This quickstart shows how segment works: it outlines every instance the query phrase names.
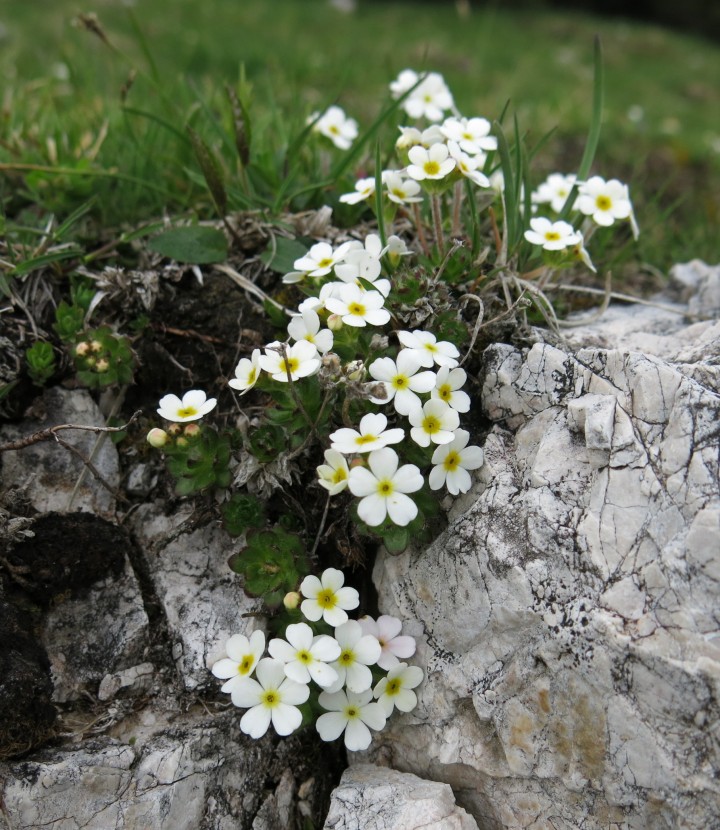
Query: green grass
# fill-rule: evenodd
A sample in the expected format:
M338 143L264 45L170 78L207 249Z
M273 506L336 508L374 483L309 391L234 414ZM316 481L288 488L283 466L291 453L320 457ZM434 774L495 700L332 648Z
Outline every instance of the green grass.
M261 169L276 169L284 146L302 127L307 113L336 99L366 127L386 99L388 82L406 65L443 72L462 113L497 118L508 99L531 143L551 129L558 128L538 161L537 180L555 168L567 172L577 168L590 115L592 87L592 38L598 32L603 40L606 74L605 123L593 172L629 181L641 227L640 259L660 268L696 256L712 261L720 260L716 229L720 212L720 51L713 44L655 28L566 14L510 13L491 8L475 10L469 20L459 20L450 4L361 3L356 15L342 15L322 0L173 1L145 0L128 8L115 0L98 1L94 7L116 52L71 22L78 9L76 0L56 0L39 14L33 3L15 4L0 17L5 33L0 68L4 79L0 133L0 165L15 166L0 176L0 195L10 216L54 211L61 219L94 194L94 215L101 224L135 223L168 211L192 210L205 192L184 127L189 122L222 154L231 177L236 180L237 164L217 125L229 126L224 84L238 82L241 63L252 88L253 154ZM134 66L140 71L123 100L123 89ZM55 170L22 170L22 164Z

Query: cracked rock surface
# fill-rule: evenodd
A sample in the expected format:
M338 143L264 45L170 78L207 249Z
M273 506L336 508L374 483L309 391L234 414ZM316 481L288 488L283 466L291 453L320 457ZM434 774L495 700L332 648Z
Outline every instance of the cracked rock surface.
M376 736L367 757L389 757L391 766L452 785L458 799L484 829L515 828L704 830L717 825L720 808L718 724L720 709L720 323L712 319L688 323L681 315L646 307L616 307L600 323L574 329L562 345L539 342L524 350L500 343L486 350L482 406L495 425L485 443L486 466L477 473L474 494L456 503L450 528L426 550L379 556L374 573L382 612L404 617L406 631L422 638L417 661L427 667L427 680L419 689L419 707Z

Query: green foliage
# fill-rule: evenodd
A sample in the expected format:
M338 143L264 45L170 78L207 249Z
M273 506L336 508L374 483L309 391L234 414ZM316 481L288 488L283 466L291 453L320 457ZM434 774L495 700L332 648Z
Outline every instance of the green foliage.
M126 385L132 382L135 362L135 357L128 338L114 333L108 326L85 331L79 338L73 349L72 355L79 382L91 389L100 389L115 385Z
M222 505L221 510L224 527L230 535L237 536L241 535L249 529L263 527L266 521L264 504L253 494L234 493L229 500Z
M204 425L190 424L175 431L174 442L168 444L164 447L167 457L167 468L176 480L176 493L180 496L186 496L213 488L222 489L229 487L231 480L229 465L232 447L232 436L227 434L221 435L211 427Z
M237 554L231 557L228 564L232 570L244 577L244 590L251 596L262 597L269 607L278 607L286 593L295 589L301 578L309 569L304 546L300 537L279 527L267 530L253 531L248 535L247 546Z
M407 526L401 527L393 523L388 516L381 525L371 527L361 520L357 514L357 507L353 505L351 512L359 533L384 545L390 555L398 555L406 550L411 543L420 546L432 540L443 528L445 521L438 499L438 493L431 491L427 485L420 491L413 493L412 497L418 508L418 515Z
M57 306L55 315L56 321L53 326L60 339L65 342L73 342L84 327L85 310L81 307L77 305L72 305L63 300Z
M26 350L25 355L27 365L28 373L34 385L42 387L51 378L56 369L55 357L52 345L48 342L44 341L38 341Z
M172 228L151 239L148 246L151 250L182 263L195 264L206 264L227 261L228 253L227 241L223 232L215 228L196 225L187 226Z

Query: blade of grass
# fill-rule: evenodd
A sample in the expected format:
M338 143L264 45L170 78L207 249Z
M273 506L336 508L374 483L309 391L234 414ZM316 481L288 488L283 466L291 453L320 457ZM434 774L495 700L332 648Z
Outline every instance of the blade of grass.
M375 209L378 227L382 248L385 248L387 244L387 237L383 212L382 181L381 148L379 139L376 144L375 159Z

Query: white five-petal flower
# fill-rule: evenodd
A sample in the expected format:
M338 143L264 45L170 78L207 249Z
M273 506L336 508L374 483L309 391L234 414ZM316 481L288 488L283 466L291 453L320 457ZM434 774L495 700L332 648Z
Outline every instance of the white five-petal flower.
M326 308L331 312L340 316L344 324L356 327L363 327L368 324L379 326L386 324L390 319L390 312L383 308L385 299L379 291L365 291L355 284L351 283L343 286L339 291L339 297L329 297L325 302Z
M312 246L306 255L294 261L294 268L299 272L315 278L328 275L336 264L343 261L346 254L353 247L351 243L344 243L334 250L330 244L321 241Z
M349 470L348 465L344 455L333 449L329 449L324 452L324 457L327 463L317 467L317 471L319 479L319 484L327 490L331 496L343 491L348 486Z
M413 689L422 682L424 675L421 669L416 666L409 666L405 663L399 663L398 665L390 669L386 677L382 678L376 686L373 693L388 718L392 714L394 707L403 712L410 712L417 704L417 697Z
M300 586L300 592L306 598L301 605L301 611L308 620L315 622L323 618L325 622L332 626L338 626L346 622L348 618L346 611L356 609L359 604L359 595L356 589L349 587L343 587L344 581L344 575L342 571L332 568L327 568L319 579L313 575L306 576Z
M554 251L564 250L565 248L572 247L582 241L581 235L568 223L564 221L553 222L544 216L530 219L531 230L527 230L524 235L526 240L536 245L541 245L545 250Z
M421 404L417 393L425 393L434 388L436 376L434 372L428 371L418 372L423 365L421 357L413 350L409 349L401 349L395 361L388 357L376 359L369 367L370 376L384 384L386 394L385 398L371 397L372 402L382 404L394 401L394 407L398 413L407 416L411 410Z
M466 381L467 376L465 371L461 368L450 368L442 365L437 372L435 388L431 390L431 399L438 399L443 401L460 413L465 413L469 411L471 402L468 394L461 390Z
M297 706L307 701L309 694L309 686L298 683L286 677L283 662L269 658L263 658L258 663L256 672L257 680L250 678L242 678L236 685L232 694L233 705L248 709L240 721L240 729L254 739L262 737L267 731L271 722L278 735L289 735L299 727L302 721L302 714Z
M377 639L369 634L365 634L359 622L355 620L349 620L343 624L335 628L335 639L339 645L340 652L337 658L331 665L337 674L337 680L326 690L331 693L335 692L346 686L348 690L356 693L369 689L372 683L372 672L368 667L376 664L381 654L381 647Z
M473 156L480 155L487 151L497 150L497 139L490 135L491 124L487 119L478 117L469 119L452 117L445 119L440 129L444 137L450 141L456 142L462 151Z
M456 166L455 160L449 156L449 150L445 144L438 143L433 145L428 149L417 145L410 148L408 152L408 157L411 163L407 167L407 175L416 181L444 179Z
M554 173L549 175L545 181L532 193L531 198L533 204L549 204L551 208L554 212L559 214L562 210L576 180L575 174L564 175L560 173Z
M211 669L213 675L218 678L226 680L220 691L232 694L237 684L242 678L251 676L265 649L265 633L260 630L255 630L249 638L241 634L236 634L230 637L226 643L225 649L227 656L214 663Z
M469 179L476 185L480 187L490 187L490 180L483 174L479 168L483 166L485 159L481 156L471 156L464 152L456 142L449 140L447 145L451 158L455 161L456 167L462 176Z
M382 178L386 193L389 199L397 204L404 205L423 201L420 185L413 178L404 178L399 171L388 170L383 172Z
M385 415L369 413L362 417L359 426L359 430L348 428L342 428L329 435L332 449L346 454L371 452L386 446L400 442L404 437L404 432L402 428L387 429L387 419Z
M166 420L180 423L198 420L206 415L215 407L217 402L215 398L207 399L206 393L201 390L190 390L183 395L182 399L173 394L164 395L159 402L158 414Z
M437 341L436 335L426 331L416 330L412 332L404 331L398 331L398 339L404 347L417 354L423 368L431 368L435 362L438 366L456 367L458 363L459 351L455 345L448 341Z
M407 494L420 490L423 485L423 479L417 466L410 464L404 465L398 469L399 459L397 453L388 446L370 453L368 460L369 468L361 467L354 467L350 470L349 487L352 494L361 498L358 508L358 516L370 526L374 527L383 523L388 515L393 522L400 526L407 526L417 515L418 509L415 503Z
M367 750L372 738L370 729L380 730L385 726L386 717L380 704L372 701L372 691L368 689L358 694L351 692L339 691L335 693L322 692L319 697L319 704L328 711L320 716L316 723L316 728L322 740L327 742L335 740L343 734L346 748L352 751Z
M320 369L320 360L316 347L305 340L301 340L291 346L275 342L268 344L264 354L259 356L259 361L261 368L270 374L273 379L280 382L288 382L288 374L292 381L315 374Z
M333 347L333 333L328 329L321 330L319 317L316 310L307 308L299 314L292 317L287 329L288 335L297 342L304 340L314 345L319 353L324 354Z
M421 407L419 407L410 412L409 419L412 426L410 433L412 439L421 446L426 447L433 443L441 445L451 443L455 436L455 431L459 426L459 413L442 400L432 398Z
M357 204L374 196L376 188L375 177L372 177L359 179L355 184L355 191L341 195L338 201L348 204Z
M239 391L243 394L253 388L259 377L261 369L259 359L261 353L259 349L254 349L250 358L241 358L235 369L235 378L229 380L227 385Z
M338 680L337 672L327 664L340 656L341 648L339 644L334 638L327 635L314 636L313 631L307 623L288 624L285 633L285 639L275 638L268 644L268 650L271 657L284 663L285 675L297 683L307 684L313 679L321 688L328 688Z
M345 150L349 149L358 134L358 126L356 121L346 115L342 108L335 105L330 107L318 118L318 113L314 113L309 117L308 122L314 122L312 130L330 139L337 148Z
M376 620L369 616L365 615L358 620L365 634L371 634L377 638L381 646L381 655L377 661L377 665L386 671L398 665L401 659L409 658L415 653L416 643L413 637L405 635L401 635L402 621L389 615L382 615Z
M627 186L616 179L606 181L599 176L594 176L579 185L578 197L575 206L580 212L591 217L600 226L610 226L618 219L624 219L633 218L633 233L637 236L637 226L634 222L634 216Z
M458 429L452 442L438 447L433 454L432 461L435 466L431 471L428 479L430 488L438 491L445 483L449 492L453 495L467 492L470 488L472 483L468 470L475 470L482 466L484 459L484 455L482 449L476 446L467 446L470 434L466 430Z

